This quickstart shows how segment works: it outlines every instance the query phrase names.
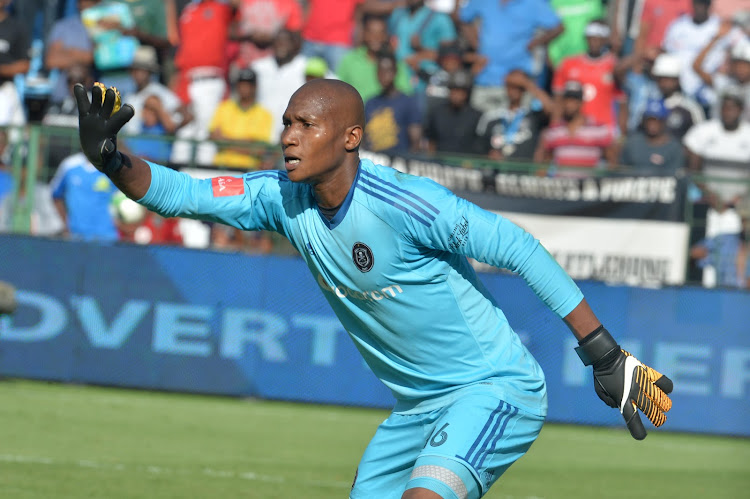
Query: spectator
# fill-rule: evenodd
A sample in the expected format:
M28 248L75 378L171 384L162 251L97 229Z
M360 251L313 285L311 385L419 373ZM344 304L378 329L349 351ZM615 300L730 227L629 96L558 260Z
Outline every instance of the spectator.
M635 44L635 52L640 55L649 50L657 50L661 49L662 45L667 29L672 22L684 15L689 15L692 11L692 0L645 0L643 3L642 12L640 15L640 29Z
M736 44L731 50L728 74L720 73L712 74L703 70L703 62L715 45L728 31L731 25L724 23L719 32L703 49L696 58L693 65L693 69L700 77L705 84L711 86L716 95L721 95L726 88L734 86L743 89L745 96L745 102L750 102L750 40L746 39ZM718 118L720 114L720 107L717 100L711 112L712 118ZM743 119L750 121L750 106L746 106Z
M48 70L58 70L61 74L57 78L51 94L51 103L61 103L65 98L70 96L67 73L72 67L89 66L93 64L93 43L81 19L81 12L97 4L101 0L77 0L77 13L55 22L47 39L46 46L45 65Z
M412 151L416 151L420 146L422 130L421 123L421 117L417 100L414 96L407 96L395 88L396 60L392 53L388 52L379 54L378 61L377 74L379 82L383 89L381 94L369 100L365 106L365 127L364 148L371 151L389 154L402 154Z
M617 125L617 118L614 106L614 102L624 103L624 95L619 86L624 78L623 64L619 64L615 55L607 51L607 46L611 33L609 28L603 20L597 20L588 24L584 32L586 39L587 50L585 54L565 58L555 72L552 87L558 100L565 87L565 83L569 81L577 81L583 84L584 90L584 102L582 113L597 123L609 126L615 129Z
M458 70L450 75L447 84L449 91L448 99L437 106L427 117L424 128L424 135L427 142L427 150L432 153L481 154L481 145L476 132L481 113L470 105L470 96L473 85L473 78L469 70Z
M351 48L355 24L355 20L358 15L358 6L363 0L307 0L306 20L302 33L304 41L303 54L308 57L322 57L333 71L337 71L339 62L347 51Z
M77 239L88 240L115 241L119 237L109 208L113 195L118 191L108 177L93 166L82 153L77 153L65 159L59 166L50 184L55 205L64 225L63 234Z
M303 15L302 10L297 0L238 0L238 7L236 16L231 29L231 39L239 41L238 54L235 63L238 68L247 68L256 60L271 55L271 47L274 39L281 29L300 33L303 25Z
M689 169L694 172L699 172L709 178L703 187L704 196L714 210L719 212L742 203L747 204L750 191L750 124L742 121L741 117L745 104L743 91L737 88L728 87L721 96L721 109L720 118L701 123L693 127L685 136L683 142L688 151Z
M454 24L450 17L443 13L436 12L424 5L424 0L406 0L405 5L394 10L389 19L389 28L396 40L395 55L398 61L403 61L408 65L413 86L420 93L424 91L425 82L429 75L437 69L436 61L440 44L449 43L456 39L456 33Z
M124 35L136 38L140 44L150 46L161 52L172 47L168 34L169 28L167 23L171 21L168 15L168 4L173 4L175 0L109 0L128 6L134 19L134 24L131 28L120 24L113 24L112 28L116 29Z
M552 162L555 166L566 167L582 167L593 168L599 166L603 161L614 166L616 158L615 140L614 131L611 126L598 124L582 113L584 94L584 89L582 83L575 81L567 81L562 93L561 110L561 119L554 122L543 133L535 154L535 162L544 163Z
M641 125L643 113L649 100L662 98L661 94L652 73L655 60L659 53L659 49L649 49L641 53L632 53L621 59L622 67L626 74L623 85L623 89L626 95L627 105L627 129L628 133L635 131Z
M656 81L659 92L670 114L667 121L668 130L679 140L683 138L688 130L705 119L703 109L695 100L682 92L680 81L681 67L682 61L671 54L661 54L656 59L652 70L652 74Z
M678 140L667 131L666 122L669 112L661 100L650 100L643 113L643 121L641 130L629 135L621 151L619 163L637 170L644 170L650 173L672 175L686 166L686 160L682 146Z
M30 46L29 34L20 23L9 15L8 8L11 0L0 0L0 126L15 125L23 125L25 121L23 107L14 80L15 75L23 75L29 70L30 64L29 50Z
M685 94L696 99L703 104L709 103L710 97L704 93L705 89L700 78L693 69L693 62L700 52L720 30L721 21L717 15L709 15L711 0L692 0L692 13L682 15L670 24L665 34L662 47L665 51L676 56L680 61L681 70L680 75L680 82L682 90ZM738 28L734 28L715 45L714 50L704 59L703 70L710 73L716 72L724 62L726 49L745 36Z
M176 93L183 103L190 106L194 117L190 124L181 128L177 133L177 138L192 140L205 140L208 136L208 128L218 105L224 97L227 89L225 76L227 69L226 57L228 41L228 33L233 14L231 6L217 0L199 0L186 6L179 17L180 42L175 57L175 65L178 71ZM193 158L193 150L192 143L181 141L174 143L171 162L181 164L189 163ZM212 148L198 147L197 158L199 163L209 162L213 155Z
M437 59L438 67L436 71L432 73L427 81L425 92L426 99L425 112L427 117L437 105L447 101L450 91L448 87L448 82L450 75L464 68L463 51L458 43L448 43L440 46Z
M220 152L214 157L214 164L220 166L247 169L256 169L259 163L257 156L253 156L251 148L240 142L270 142L272 130L273 119L271 113L256 102L257 80L257 75L252 69L248 68L239 72L235 88L236 96L223 101L219 106L214 116L210 127L212 140L223 141L238 141L234 144L224 144L219 146Z
M330 74L327 63L324 59L317 57L308 58L307 60L305 68L305 82L309 81L313 79L322 78L335 77Z
M96 3L81 11L82 21L93 43L94 49L93 53L97 79L101 80L109 86L115 86L124 94L131 94L134 90L133 83L128 73L134 55L139 43L135 37L123 34L135 26L135 21L128 5L109 1Z
M293 32L282 30L274 41L272 46L273 54L253 62L252 68L257 76L257 103L272 113L272 124L270 142L277 143L281 134L282 124L282 117L290 97L306 81L305 74L307 63L307 58L299 53L300 45L299 35Z
M42 122L44 125L74 128L78 128L78 114L77 105L73 95L73 88L77 83L81 83L87 88L91 88L94 82L91 66L80 64L75 64L70 67L64 75L66 86L62 94L65 97L60 101L52 104L46 112ZM58 164L65 158L60 158L59 161L52 162L51 164ZM64 141L69 144L70 140L66 137ZM64 156L66 157L72 153L70 152ZM49 138L53 139L54 135Z
M143 102L141 109L141 134L146 135L133 137L127 140L127 146L134 154L151 161L164 164L169 161L171 150L171 142L165 137L172 134L167 130L174 129L174 122L164 106L159 96L150 94Z
M509 72L514 69L520 69L536 78L539 74L542 68L533 66L532 56L536 48L544 48L564 30L559 18L546 0L500 0L489 2L481 0L468 0L461 8L459 13L466 36L479 53L487 58L487 65L478 75L473 95L472 104L477 108L484 111L497 107L501 102L503 92L500 86Z
M703 269L703 285L712 288L716 286L738 288L744 287L743 274L739 271L744 265L740 262L744 254L741 219L734 210L725 210L721 211L709 211L706 230L706 238L691 247L689 253L691 258L698 261L698 266Z
M513 70L507 75L505 83L506 98L498 108L485 112L479 122L477 132L483 143L483 151L488 152L490 158L498 160L514 160L529 161L533 159L541 131L547 126L554 104L550 96L536 85L530 77L520 70Z
M178 96L167 87L157 81L155 77L160 71L156 50L149 46L142 46L136 51L130 70L131 77L134 83L135 93L124 97L124 101L133 106L135 113L133 117L123 128L126 133L132 135L144 133L142 112L146 102L151 97L157 97L156 101L151 101L151 108L157 112L157 121L163 125L165 134L173 135L181 128L189 123L193 118L188 106L181 102Z
M553 67L557 67L561 61L565 58L585 53L587 49L586 41L584 33L585 29L590 22L604 17L605 11L601 1L581 0L551 0L550 4L561 20L564 30L560 35L549 43L548 52L548 59Z
M363 20L362 45L347 52L341 60L337 70L337 74L339 78L355 87L359 92L365 103L371 98L381 93L382 89L377 79L377 55L388 48L389 39L388 24L386 18L369 15L365 15ZM412 88L409 77L409 70L401 60L397 67L395 86L401 93L412 94Z

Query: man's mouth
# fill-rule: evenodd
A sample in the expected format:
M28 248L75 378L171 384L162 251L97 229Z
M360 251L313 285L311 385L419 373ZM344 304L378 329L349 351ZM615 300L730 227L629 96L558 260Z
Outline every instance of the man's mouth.
M290 166L295 167L300 163L300 159L292 156L285 156L285 163L288 167Z

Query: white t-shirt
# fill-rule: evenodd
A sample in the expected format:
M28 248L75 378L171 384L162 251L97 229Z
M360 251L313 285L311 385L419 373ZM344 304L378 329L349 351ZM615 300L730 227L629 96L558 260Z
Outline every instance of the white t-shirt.
M679 58L681 63L680 83L683 91L690 96L696 96L703 85L702 79L691 68L696 57L718 32L721 22L720 17L713 15L702 24L694 24L691 14L683 14L670 24L664 36L663 49ZM715 73L725 60L727 48L744 38L744 34L738 28L734 28L715 45L704 60L703 69L709 73Z
M282 117L292 95L298 89L306 82L305 73L307 58L302 55L298 55L283 67L278 65L275 57L269 56L256 60L251 66L257 75L257 100L258 104L270 111L273 119L272 123L271 142L276 144L279 140L282 128Z
M706 183L708 189L718 195L723 202L729 202L738 197L747 196L750 192L750 145L750 125L742 121L737 130L727 132L719 120L711 120L699 124L690 129L683 139L684 145L692 152L704 158L703 174L709 177L715 177L730 181L710 181Z

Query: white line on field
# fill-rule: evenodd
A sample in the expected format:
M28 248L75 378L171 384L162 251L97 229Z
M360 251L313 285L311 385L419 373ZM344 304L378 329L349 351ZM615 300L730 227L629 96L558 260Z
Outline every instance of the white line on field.
M61 466L73 466L81 468L108 470L121 472L128 471L145 472L151 474L193 475L195 472L191 470L171 468L150 465L146 466L131 466L119 463L100 462L89 460L74 460L68 461L46 457L0 454L0 462L36 465ZM217 470L209 468L203 468L199 472L206 476L216 478L235 478L244 480L277 483L285 483L289 481L282 476L268 475L250 471L238 472L226 470ZM349 489L352 483L341 481L313 480L300 479L294 481L309 486Z

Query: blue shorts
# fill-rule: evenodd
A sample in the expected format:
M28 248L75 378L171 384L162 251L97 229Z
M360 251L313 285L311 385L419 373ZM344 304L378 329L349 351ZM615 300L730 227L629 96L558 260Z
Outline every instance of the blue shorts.
M359 466L350 495L350 499L400 499L405 490L417 487L429 489L446 499L475 499L481 497L516 460L526 453L541 431L544 417L530 413L499 399L490 383L479 383L444 407L422 414L406 414L394 412L379 427L365 451Z

